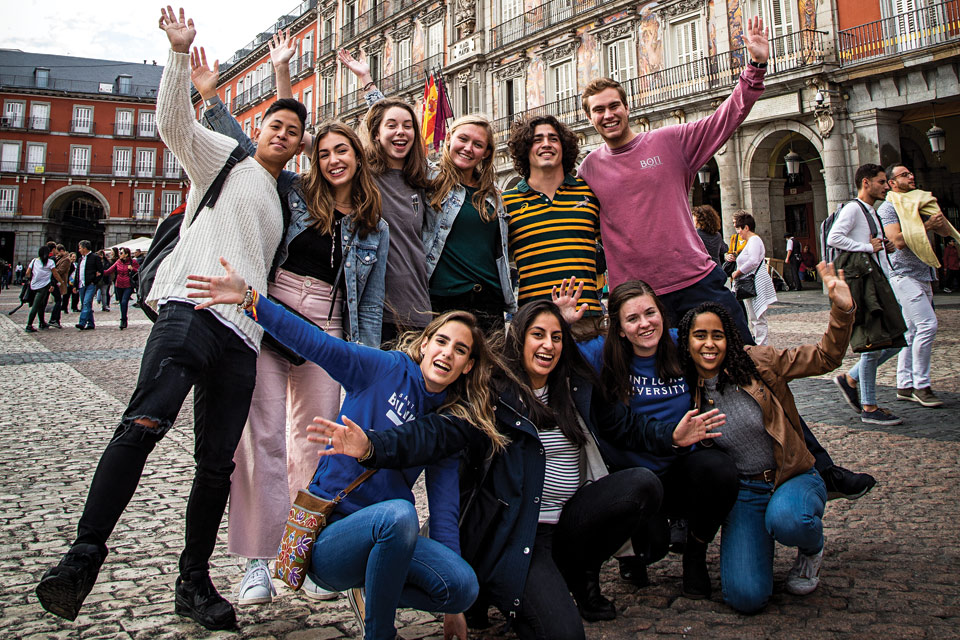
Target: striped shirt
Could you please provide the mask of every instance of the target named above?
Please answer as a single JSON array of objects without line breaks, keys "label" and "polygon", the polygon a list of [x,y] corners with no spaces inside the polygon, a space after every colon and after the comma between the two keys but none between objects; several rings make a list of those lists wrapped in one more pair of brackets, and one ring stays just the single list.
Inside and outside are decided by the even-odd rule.
[{"label": "striped shirt", "polygon": [[[558,427],[548,430],[537,431],[545,453],[546,463],[538,522],[556,524],[565,504],[580,487],[580,447],[569,440]],[[547,387],[533,391],[543,403],[547,403],[548,394]]]},{"label": "striped shirt", "polygon": [[503,201],[509,216],[509,247],[519,272],[519,289],[518,304],[522,305],[533,300],[550,299],[553,286],[558,285],[564,278],[575,277],[585,283],[581,303],[588,303],[588,315],[603,315],[597,293],[596,242],[599,235],[599,201],[585,181],[568,174],[551,200],[521,180],[515,188],[503,193]]}]

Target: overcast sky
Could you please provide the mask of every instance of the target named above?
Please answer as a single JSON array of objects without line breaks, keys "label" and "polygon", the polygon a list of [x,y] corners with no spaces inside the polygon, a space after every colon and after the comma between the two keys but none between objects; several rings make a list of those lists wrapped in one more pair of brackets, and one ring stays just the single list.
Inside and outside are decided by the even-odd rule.
[{"label": "overcast sky", "polygon": [[[165,64],[169,48],[165,36],[158,28],[161,4],[134,0],[94,0],[87,2],[72,0],[5,0],[4,23],[0,29],[0,48],[9,48],[32,52],[136,62],[156,60],[158,64]],[[192,17],[198,30],[196,44],[204,46],[209,58],[226,59],[274,22],[281,15],[297,6],[297,0],[266,1],[240,0],[195,0],[184,6],[187,17]]]}]

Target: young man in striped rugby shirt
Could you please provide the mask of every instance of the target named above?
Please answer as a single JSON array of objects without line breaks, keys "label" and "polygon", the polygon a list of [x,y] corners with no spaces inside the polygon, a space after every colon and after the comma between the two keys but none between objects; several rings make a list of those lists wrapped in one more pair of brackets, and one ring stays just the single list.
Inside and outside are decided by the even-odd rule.
[{"label": "young man in striped rugby shirt", "polygon": [[509,249],[517,265],[519,273],[518,305],[540,299],[550,299],[552,288],[566,278],[574,277],[584,285],[581,301],[588,306],[584,317],[573,326],[577,339],[596,336],[604,316],[597,289],[596,243],[599,236],[599,202],[587,183],[572,173],[579,153],[579,145],[575,134],[552,115],[526,117],[513,125],[508,145],[515,168],[523,178],[514,188],[503,193],[503,201],[509,215]]}]

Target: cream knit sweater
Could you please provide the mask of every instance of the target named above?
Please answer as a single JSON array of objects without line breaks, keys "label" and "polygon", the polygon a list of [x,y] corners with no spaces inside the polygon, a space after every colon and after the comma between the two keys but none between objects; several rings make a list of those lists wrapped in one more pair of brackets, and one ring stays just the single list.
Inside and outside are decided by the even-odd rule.
[{"label": "cream knit sweater", "polygon": [[[180,240],[175,249],[161,264],[147,302],[155,309],[163,299],[186,299],[191,290],[186,287],[188,274],[223,275],[223,269],[218,259],[223,256],[250,285],[259,291],[266,291],[268,271],[282,236],[283,217],[274,177],[251,156],[236,165],[227,178],[215,207],[205,209],[193,223],[200,200],[222,168],[236,144],[233,139],[206,129],[196,121],[189,97],[190,78],[189,55],[171,51],[161,79],[156,108],[156,124],[161,139],[173,152],[185,170],[191,182],[184,221],[180,231]],[[252,345],[259,346],[263,331],[259,325],[231,305],[216,305],[210,309],[221,319],[244,334]]]}]

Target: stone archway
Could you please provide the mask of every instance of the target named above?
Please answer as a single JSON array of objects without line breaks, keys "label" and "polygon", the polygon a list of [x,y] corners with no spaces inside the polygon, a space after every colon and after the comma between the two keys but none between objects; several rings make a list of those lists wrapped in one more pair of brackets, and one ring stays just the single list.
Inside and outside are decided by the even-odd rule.
[{"label": "stone archway", "polygon": [[[785,254],[784,234],[789,231],[804,244],[810,244],[815,254],[817,227],[827,214],[826,190],[823,173],[823,146],[821,138],[810,127],[795,121],[786,120],[766,125],[754,135],[743,156],[741,171],[744,191],[744,207],[753,214],[757,222],[757,232],[764,241],[768,256],[782,259]],[[796,177],[787,174],[784,157],[792,150],[801,157],[800,172]]]},{"label": "stone archway", "polygon": [[80,240],[90,240],[95,251],[104,247],[104,229],[102,221],[109,217],[109,203],[99,191],[83,185],[71,185],[57,190],[47,198],[43,206],[43,216],[48,222],[48,236],[63,244],[70,250],[75,250]]}]

